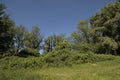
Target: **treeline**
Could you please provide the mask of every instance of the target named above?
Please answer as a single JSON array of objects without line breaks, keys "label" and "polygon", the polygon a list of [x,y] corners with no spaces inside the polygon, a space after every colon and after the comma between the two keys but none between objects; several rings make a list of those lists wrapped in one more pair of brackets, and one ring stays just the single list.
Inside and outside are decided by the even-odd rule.
[{"label": "treeline", "polygon": [[39,27],[37,26],[33,26],[31,31],[27,31],[25,27],[22,25],[16,26],[14,22],[10,19],[9,15],[5,13],[4,8],[5,10],[5,5],[1,3],[0,4],[0,57],[15,55],[20,56],[26,56],[30,55],[35,56],[39,56],[39,51],[42,50],[43,52],[43,54],[47,54],[48,56],[48,53],[54,56],[53,54],[66,57],[72,52],[83,53],[88,53],[105,54],[120,55],[120,0],[116,0],[116,2],[112,3],[109,4],[103,7],[100,12],[98,12],[94,15],[89,18],[90,19],[82,20],[78,23],[77,30],[71,33],[71,36],[66,38],[65,35],[58,35],[54,34],[45,38],[44,39],[44,35],[41,32]]}]

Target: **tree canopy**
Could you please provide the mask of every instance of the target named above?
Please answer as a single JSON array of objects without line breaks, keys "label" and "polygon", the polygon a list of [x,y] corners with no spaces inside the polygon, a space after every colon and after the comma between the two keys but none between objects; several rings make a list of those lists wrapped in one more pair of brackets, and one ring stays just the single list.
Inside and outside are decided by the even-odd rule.
[{"label": "tree canopy", "polygon": [[[15,26],[13,21],[10,19],[9,15],[5,13],[5,5],[1,3],[0,4],[0,57],[6,53],[7,53],[11,52],[11,48],[12,50],[13,56],[15,52],[17,54],[22,53],[23,56],[25,54],[30,55],[28,54],[37,56],[35,55],[40,52],[39,51],[39,50],[43,50],[44,53],[53,53],[57,51],[58,55],[60,51],[78,51],[78,53],[84,53],[91,52],[99,54],[107,54],[120,55],[120,0],[116,0],[116,2],[110,3],[102,8],[101,11],[98,12],[93,15],[90,18],[83,20],[78,21],[77,30],[73,31],[68,41],[65,42],[66,37],[63,35],[58,35],[54,34],[50,36],[49,36],[44,39],[44,35],[41,32],[41,28],[37,26],[33,26],[31,30],[27,31],[26,27],[22,26],[24,25]],[[66,47],[65,48],[65,49],[62,48]]]},{"label": "tree canopy", "polygon": [[0,56],[11,48],[13,47],[13,34],[14,22],[10,19],[8,14],[5,13],[4,8],[5,10],[5,5],[1,3],[0,4]]},{"label": "tree canopy", "polygon": [[95,40],[94,39],[95,43],[99,43],[104,45],[101,46],[102,49],[103,47],[105,51],[104,52],[106,53],[117,54],[115,53],[120,54],[119,51],[120,53],[119,49],[120,51],[120,30],[119,32],[120,28],[120,0],[117,0],[115,3],[111,3],[102,8],[102,10],[94,15],[95,16],[92,16],[90,21],[92,28],[94,32],[93,34],[95,35],[93,36]]}]

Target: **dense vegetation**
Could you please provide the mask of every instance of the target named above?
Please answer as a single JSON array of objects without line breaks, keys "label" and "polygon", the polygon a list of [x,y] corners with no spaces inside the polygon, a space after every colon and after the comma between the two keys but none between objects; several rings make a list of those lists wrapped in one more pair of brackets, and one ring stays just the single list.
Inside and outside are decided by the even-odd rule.
[{"label": "dense vegetation", "polygon": [[[61,80],[69,80],[67,79],[74,80],[80,79],[85,80],[115,80],[119,80],[120,70],[120,65],[116,65],[120,63],[120,57],[117,56],[120,55],[120,0],[116,0],[116,1],[117,2],[111,3],[102,8],[101,11],[92,16],[88,19],[82,20],[78,23],[77,30],[73,32],[72,32],[70,37],[66,37],[63,34],[59,35],[54,34],[46,38],[45,39],[43,34],[38,26],[33,26],[31,31],[27,31],[27,29],[22,25],[15,25],[14,21],[10,19],[9,15],[5,13],[5,5],[2,3],[0,3],[0,73],[0,80],[7,80],[11,79],[15,80],[19,78],[19,80],[37,80],[41,79],[46,80],[56,80],[54,79]],[[39,53],[40,50],[42,50],[42,54]],[[109,71],[112,71],[113,69],[113,73],[109,73]],[[50,74],[51,71],[53,71],[53,74]],[[86,77],[82,74],[86,74],[87,77]],[[54,67],[56,71],[53,70],[53,66]],[[91,77],[92,76],[96,76],[95,78]],[[87,69],[85,71],[85,68],[89,68]],[[111,75],[114,74],[113,77]],[[31,77],[27,77],[27,75],[29,76]],[[105,78],[101,78],[105,76]],[[110,75],[110,79],[108,76]],[[74,70],[75,72],[72,71]],[[19,77],[22,76],[24,77]]]},{"label": "dense vegetation", "polygon": [[[92,63],[80,64],[74,65],[77,63],[79,63],[86,58],[87,55],[83,55],[82,57],[83,57],[80,61],[76,61],[72,66],[56,67],[50,67],[52,66],[46,67],[49,65],[43,62],[41,64],[41,57],[31,57],[27,58],[19,57],[7,57],[0,60],[0,80],[119,80],[120,78],[120,57],[115,57],[107,55],[95,55],[100,58],[102,57],[104,58],[100,59],[104,61],[100,62],[96,62]],[[44,64],[43,67],[42,66],[41,68],[42,64]],[[89,57],[89,60],[87,62],[91,59]]]},{"label": "dense vegetation", "polygon": [[[45,53],[51,52],[63,43],[63,45],[66,41],[69,46],[70,44],[70,50],[74,51],[78,51],[79,53],[94,52],[92,53],[102,54],[106,54],[119,55],[120,53],[120,31],[120,0],[115,1],[117,2],[111,3],[102,8],[101,11],[92,16],[88,19],[84,20],[82,20],[78,23],[77,30],[73,32],[69,38],[66,38],[65,35],[58,35],[54,34],[44,39],[44,35],[41,32],[39,27],[34,25],[31,31],[27,31],[25,27],[22,25],[16,26],[13,21],[8,17],[10,16],[6,14],[4,10],[5,9],[5,5],[1,3],[0,4],[0,28],[1,26],[0,33],[0,57],[15,55],[20,56],[24,56],[31,55],[36,56],[39,54],[39,50],[42,50],[44,54]],[[66,46],[65,44],[63,49],[67,47]],[[56,51],[58,50],[59,53],[59,49],[56,50]]]}]

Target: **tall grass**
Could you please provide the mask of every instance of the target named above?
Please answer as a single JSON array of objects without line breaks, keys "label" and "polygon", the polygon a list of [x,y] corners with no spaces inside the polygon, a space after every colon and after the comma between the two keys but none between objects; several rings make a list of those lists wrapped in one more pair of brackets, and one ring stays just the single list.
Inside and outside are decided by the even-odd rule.
[{"label": "tall grass", "polygon": [[35,69],[31,68],[27,69],[20,69],[10,70],[6,69],[4,70],[0,70],[1,71],[0,76],[0,80],[120,80],[120,61],[116,60],[112,60],[114,61],[108,61],[93,63],[82,64],[78,65],[74,65],[70,67],[63,67],[59,68],[55,67],[43,68]]},{"label": "tall grass", "polygon": [[[71,61],[68,63],[73,64],[69,66],[68,64],[66,67],[65,63],[64,63],[60,61],[57,62],[62,65],[61,67],[56,65],[57,64],[45,62],[46,58],[45,56],[35,57],[27,57],[29,58],[18,57],[12,56],[14,57],[8,57],[1,59],[0,60],[0,80],[120,80],[120,57],[117,57],[109,55],[105,55],[87,54],[83,54],[79,55],[80,54],[72,56],[68,59],[66,60]],[[51,56],[46,56],[49,58],[51,58]],[[53,57],[52,58],[53,60]]]}]

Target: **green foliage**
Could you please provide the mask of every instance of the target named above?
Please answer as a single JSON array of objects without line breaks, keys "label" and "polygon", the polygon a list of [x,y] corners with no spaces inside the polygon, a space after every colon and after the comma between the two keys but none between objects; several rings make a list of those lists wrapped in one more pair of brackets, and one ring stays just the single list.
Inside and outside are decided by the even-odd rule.
[{"label": "green foliage", "polygon": [[14,34],[15,48],[15,53],[17,54],[22,50],[23,50],[25,45],[24,44],[25,35],[27,32],[24,26],[21,25],[14,28]]},{"label": "green foliage", "polygon": [[72,37],[75,42],[83,42],[90,43],[91,39],[91,27],[89,25],[89,20],[81,20],[78,24],[77,29],[78,30],[72,33]]},{"label": "green foliage", "polygon": [[100,12],[96,13],[95,15],[91,17],[91,20],[90,20],[93,31],[92,36],[93,34],[93,39],[95,43],[100,43],[102,44],[101,47],[102,50],[104,46],[104,50],[103,53],[118,54],[119,54],[120,50],[119,52],[120,44],[119,46],[120,36],[120,31],[119,33],[120,25],[119,27],[120,23],[120,14],[119,16],[120,12],[119,10],[120,8],[119,4],[120,6],[120,4],[119,0],[115,1],[117,2],[111,3],[103,7]]},{"label": "green foliage", "polygon": [[20,56],[25,56],[23,57],[32,56],[39,56],[39,53],[37,49],[30,48],[26,48],[20,52],[19,55]]},{"label": "green foliage", "polygon": [[15,46],[15,51],[16,55],[23,56],[32,55],[30,56],[34,55],[32,56],[38,56],[38,52],[40,48],[40,46],[42,42],[43,37],[41,33],[40,34],[40,29],[39,28],[35,26],[33,27],[31,32],[27,32],[24,26],[20,25],[20,26],[15,27],[14,36],[15,34],[14,38],[15,44],[14,42]]},{"label": "green foliage", "polygon": [[89,20],[83,20],[78,23],[77,30],[73,32],[71,36],[72,36],[72,42],[73,40],[72,45],[73,49],[78,51],[81,52],[86,52],[91,51],[97,53],[112,54],[117,55],[115,54],[119,54],[120,50],[120,25],[119,27],[120,23],[120,10],[119,12],[120,6],[119,7],[120,3],[120,2],[119,0],[115,1],[117,2],[111,3],[103,7],[100,12],[98,12],[90,18],[90,23]]},{"label": "green foliage", "polygon": [[70,51],[71,50],[71,46],[68,42],[64,41],[66,42],[59,42],[58,46],[55,47],[55,50],[58,51],[62,50],[67,49]]},{"label": "green foliage", "polygon": [[[99,38],[103,47],[108,48],[106,52],[106,53],[110,53],[112,51],[110,50],[116,51],[117,48],[118,50],[118,45],[116,41],[115,40],[108,37],[101,37]],[[116,52],[112,52],[115,53],[116,55]]]},{"label": "green foliage", "polygon": [[47,67],[51,66],[55,66],[53,67],[58,66],[70,66],[74,64],[78,64],[93,63],[103,61],[109,60],[113,60],[116,58],[114,56],[108,55],[101,55],[95,54],[91,52],[88,52],[85,54],[80,53],[67,50],[68,49],[63,49],[65,50],[53,52],[46,54],[43,61],[45,61],[44,64],[45,62]]},{"label": "green foliage", "polygon": [[[104,61],[112,60],[116,59],[115,56],[107,55],[102,55],[94,54],[91,52],[86,53],[88,54],[81,54],[76,52],[72,52],[67,49],[65,49],[61,51],[54,51],[44,55],[40,55],[35,53],[36,54],[32,53],[29,53],[29,55],[27,51],[25,54],[25,52],[19,55],[24,56],[22,57],[6,57],[0,60],[0,64],[3,64],[1,65],[0,65],[0,69],[6,70],[7,69],[13,70],[16,69],[35,69],[39,68],[54,67],[73,66],[71,65],[78,64],[93,63]],[[38,56],[40,57],[33,57],[34,56]],[[26,56],[24,55],[27,54]],[[28,57],[26,58],[23,57]],[[29,49],[28,51],[30,51]]]},{"label": "green foliage", "polygon": [[74,31],[71,36],[72,36],[72,42],[73,40],[72,46],[73,50],[76,50],[80,52],[85,53],[89,51],[94,51],[94,49],[92,37],[91,32],[92,34],[92,29],[89,23],[89,20],[83,20],[79,22],[77,27],[77,31]]},{"label": "green foliage", "polygon": [[10,70],[21,69],[30,69],[28,68],[33,69],[40,68],[45,65],[42,65],[43,63],[42,64],[43,60],[41,56],[37,57],[29,56],[27,58],[23,57],[12,56],[10,57],[6,57],[0,60],[0,64],[3,64],[1,65],[0,65],[0,69],[5,70],[6,69]]},{"label": "green foliage", "polygon": [[[52,80],[51,76],[45,75],[39,76],[40,74],[31,75],[30,73],[31,72],[27,73],[30,77],[28,77],[22,72],[18,75],[13,75],[17,69],[22,69],[35,70],[40,68],[57,67],[70,66],[68,67],[78,64],[87,64],[85,63],[93,64],[92,67],[96,68],[96,64],[97,62],[106,61],[117,61],[116,63],[118,64],[120,59],[116,58],[115,56],[109,55],[105,55],[105,53],[108,54],[120,54],[120,4],[120,0],[118,0],[114,3],[111,3],[102,8],[102,10],[91,17],[89,23],[89,20],[83,20],[78,23],[77,30],[72,33],[71,38],[72,36],[71,43],[65,40],[65,39],[63,35],[59,35],[53,34],[52,36],[48,36],[44,41],[44,42],[43,46],[41,46],[43,38],[43,36],[40,32],[40,31],[39,27],[35,26],[32,28],[31,32],[27,32],[25,28],[26,27],[21,26],[21,25],[13,29],[14,24],[13,23],[9,16],[5,14],[4,10],[5,8],[3,4],[0,4],[0,28],[1,26],[0,33],[0,58],[5,57],[5,58],[0,59],[0,71],[3,73],[0,73],[0,79],[3,80],[14,79],[18,79],[18,78],[15,77],[23,75],[25,76],[19,79],[30,79],[33,80],[39,79],[37,77],[40,79],[48,79],[45,77],[47,77]],[[5,70],[9,70],[10,71],[14,70],[14,72],[11,74],[7,76]],[[41,48],[42,47],[45,54],[39,54],[39,51]],[[71,79],[77,80],[79,76],[75,77],[74,76]],[[17,56],[20,56],[18,57],[14,56],[11,55],[15,52]],[[87,80],[90,78],[83,78],[83,80]],[[99,71],[103,69],[104,66],[101,67]],[[54,77],[54,79],[59,80],[59,78]],[[13,45],[15,46],[15,51],[14,50]],[[13,57],[6,57],[4,56],[11,56]],[[97,74],[93,74],[92,76],[95,76]],[[116,66],[115,69],[120,67]],[[112,65],[106,63],[106,65]],[[115,74],[119,74],[119,70],[118,72]],[[93,80],[93,77],[89,79]],[[94,54],[96,53],[101,53],[99,54]],[[65,78],[68,80],[70,78]],[[14,77],[11,78],[11,76],[14,76]],[[100,78],[96,78],[96,80],[98,79]],[[114,65],[114,63],[111,64]],[[104,69],[107,70],[107,69],[108,68]],[[14,43],[13,41],[14,38]],[[84,68],[83,66],[82,69]],[[103,75],[105,74],[100,74]],[[90,76],[91,76],[91,75],[87,75]]]},{"label": "green foliage", "polygon": [[[20,57],[6,57],[2,59],[0,59],[0,80],[12,80],[10,79],[17,80],[49,80],[95,80],[93,79],[98,80],[104,79],[107,80],[119,80],[120,70],[119,65],[120,67],[120,57],[117,57],[116,55],[116,59],[112,59],[110,58],[114,56],[108,55],[98,55],[100,58],[97,57],[98,59],[103,58],[104,61],[100,62],[89,63],[85,64],[75,65],[74,64],[70,67],[65,67],[67,66],[56,68],[58,67],[47,67],[42,68],[41,65],[45,66],[45,64],[41,64],[42,61],[43,63],[42,57],[30,57],[26,58]],[[91,52],[89,55],[85,55],[90,57],[91,56]],[[110,59],[106,61],[105,58],[108,59],[106,58]],[[93,53],[92,55],[94,55]]]},{"label": "green foliage", "polygon": [[61,42],[60,44],[59,42],[59,46],[56,46],[54,50],[51,52],[47,54],[46,53],[44,60],[45,58],[45,63],[48,63],[49,66],[58,66],[69,65],[69,60],[71,56],[70,57],[71,53],[71,49],[69,44],[65,42]]},{"label": "green foliage", "polygon": [[[108,61],[117,59],[116,58],[116,57],[111,55],[107,55],[101,54],[103,55],[98,54],[94,54],[91,52],[86,53],[88,54],[82,54],[75,52],[70,52],[70,51],[66,49],[62,52],[51,52],[45,55],[41,55],[38,57],[28,56],[29,54],[28,55],[27,53],[27,58],[23,57],[18,57],[14,56],[10,57],[6,57],[2,59],[0,59],[0,69],[4,70],[8,69],[12,70],[17,69],[35,69],[40,68],[55,67],[71,66],[75,64],[77,64],[93,63],[104,61]],[[35,53],[34,55],[36,56]]]},{"label": "green foliage", "polygon": [[76,53],[72,54],[71,58],[72,56],[71,61],[71,62],[75,64],[88,63],[93,63],[101,61],[112,60],[116,59],[115,58],[114,56],[108,55],[103,55],[105,54],[101,55],[95,54],[91,52],[89,52],[85,54]]},{"label": "green foliage", "polygon": [[10,49],[12,46],[13,48],[13,30],[12,32],[14,24],[14,22],[8,17],[10,16],[6,14],[4,10],[5,9],[5,5],[1,3],[0,4],[0,56],[1,58],[4,52],[5,54],[6,50],[7,52],[9,48]]},{"label": "green foliage", "polygon": [[91,44],[83,42],[81,42],[77,43],[79,42],[72,44],[72,47],[73,51],[78,51],[80,53],[86,53],[90,51],[94,52],[96,47],[95,46],[94,44]]},{"label": "green foliage", "polygon": [[43,39],[43,36],[41,32],[40,31],[39,27],[35,26],[33,26],[32,29],[32,31],[27,33],[25,36],[25,38],[24,42],[25,46],[31,48],[40,50],[39,49],[41,48],[41,44]]},{"label": "green foliage", "polygon": [[55,47],[59,45],[60,42],[63,42],[64,38],[64,35],[59,35],[53,34],[52,36],[48,36],[44,41],[43,49],[45,53],[48,52],[49,52],[53,51]]}]

